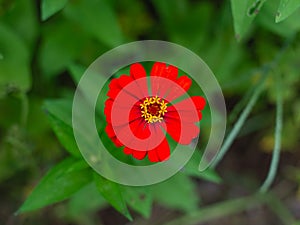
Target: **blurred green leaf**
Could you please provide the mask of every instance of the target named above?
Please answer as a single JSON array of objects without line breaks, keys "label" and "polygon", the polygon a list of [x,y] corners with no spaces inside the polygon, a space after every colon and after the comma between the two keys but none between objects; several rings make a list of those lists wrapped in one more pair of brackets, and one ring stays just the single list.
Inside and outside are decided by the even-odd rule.
[{"label": "blurred green leaf", "polygon": [[68,198],[84,186],[91,181],[92,177],[91,171],[89,167],[85,161],[81,160],[79,161],[72,158],[68,158],[51,169],[40,182],[33,191],[18,211],[18,213],[35,210],[54,203],[64,200]]},{"label": "blurred green leaf", "polygon": [[134,210],[139,213],[146,218],[149,218],[151,214],[152,206],[152,197],[151,192],[147,191],[147,189],[143,187],[135,187],[125,186],[122,188],[123,190],[124,197],[129,206]]},{"label": "blurred green leaf", "polygon": [[[162,26],[160,26],[161,30],[158,32],[165,33],[172,42],[175,42],[189,48],[194,51],[198,51],[200,46],[205,46],[207,42],[205,41],[211,41],[211,37],[208,38],[207,34],[211,28],[212,24],[206,22],[213,20],[213,14],[214,14],[212,5],[206,2],[199,2],[195,3],[192,7],[186,0],[168,0],[162,1],[158,0],[154,0],[153,3],[158,12],[161,19]],[[197,29],[195,29],[195,21],[197,21]]]},{"label": "blurred green leaf", "polygon": [[186,212],[190,212],[195,210],[199,207],[197,206],[198,202],[198,197],[195,192],[195,184],[185,175],[179,173],[167,180],[161,183],[153,185],[151,187],[153,195],[156,201],[170,208],[182,210]]},{"label": "blurred green leaf", "polygon": [[234,22],[234,26],[236,37],[238,40],[242,38],[248,30],[254,18],[255,18],[265,1],[265,0],[236,0],[231,0],[232,13]]},{"label": "blurred green leaf", "polygon": [[69,66],[69,71],[73,80],[76,84],[77,86],[80,80],[87,68],[83,66],[73,63]]},{"label": "blurred green leaf", "polygon": [[65,7],[64,12],[66,17],[74,21],[80,25],[84,29],[96,38],[101,42],[105,44],[109,47],[114,47],[118,45],[122,44],[123,39],[121,30],[119,25],[114,11],[108,3],[104,0],[79,0],[77,1],[72,1]]},{"label": "blurred green leaf", "polygon": [[47,19],[59,11],[63,9],[66,4],[67,4],[68,0],[42,0],[41,7],[41,13],[42,19],[43,21]]},{"label": "blurred green leaf", "polygon": [[132,220],[132,218],[129,211],[128,210],[123,194],[122,194],[120,185],[111,181],[110,181],[95,173],[94,174],[94,180],[98,189],[98,190],[105,199],[118,211],[130,220]]},{"label": "blurred green leaf", "polygon": [[281,0],[279,6],[278,11],[276,15],[276,23],[283,21],[285,19],[295,12],[300,6],[300,0]]},{"label": "blurred green leaf", "polygon": [[69,100],[49,100],[45,102],[44,106],[48,113],[48,116],[51,126],[60,142],[68,152],[72,155],[76,157],[81,157],[81,154],[77,146],[77,144],[74,137],[71,118],[72,118],[72,102]]},{"label": "blurred green leaf", "polygon": [[0,23],[0,75],[0,89],[5,89],[6,91],[15,90],[19,90],[25,92],[29,90],[31,86],[30,58],[29,50],[28,49],[21,38],[16,34],[8,27]]},{"label": "blurred green leaf", "polygon": [[49,77],[53,77],[58,75],[67,69],[68,65],[77,59],[83,57],[83,54],[86,47],[90,42],[89,35],[82,31],[77,25],[64,20],[59,20],[59,23],[47,23],[43,28],[41,45],[39,49],[39,64],[44,76]]},{"label": "blurred green leaf", "polygon": [[13,5],[10,10],[6,10],[1,18],[1,2],[0,5],[0,13],[1,21],[10,27],[15,31],[18,36],[22,38],[28,47],[30,46],[30,50],[33,51],[36,45],[36,41],[38,33],[38,18],[37,13],[36,2],[31,0],[20,0],[16,1],[5,1],[7,2],[11,2]]}]

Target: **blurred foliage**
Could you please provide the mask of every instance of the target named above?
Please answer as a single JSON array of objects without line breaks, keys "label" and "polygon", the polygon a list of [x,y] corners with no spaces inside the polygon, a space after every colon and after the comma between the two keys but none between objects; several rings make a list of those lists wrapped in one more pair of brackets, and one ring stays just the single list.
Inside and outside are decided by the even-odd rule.
[{"label": "blurred foliage", "polygon": [[[250,0],[246,1],[236,0],[227,1],[165,0],[124,1],[112,0],[0,0],[0,185],[10,182],[19,184],[17,195],[6,190],[10,198],[0,207],[9,207],[9,215],[18,210],[23,201],[27,199],[18,212],[24,212],[34,210],[70,198],[64,205],[65,220],[80,224],[96,224],[96,212],[109,204],[128,218],[132,219],[132,210],[145,217],[150,217],[153,202],[184,213],[189,213],[199,210],[200,201],[196,191],[196,181],[203,180],[220,184],[221,178],[214,169],[199,173],[196,167],[201,155],[198,151],[187,166],[175,176],[161,184],[140,188],[122,186],[95,175],[82,158],[73,136],[71,118],[71,105],[75,87],[86,68],[99,56],[110,49],[126,42],[147,39],[158,39],[174,42],[190,49],[204,59],[216,76],[222,88],[228,104],[228,128],[233,127],[239,115],[264,74],[264,65],[271,63],[264,85],[265,89],[239,134],[238,139],[249,135],[258,136],[256,148],[268,152],[272,151],[274,144],[274,134],[275,108],[277,92],[275,74],[282,76],[282,95],[284,103],[284,119],[282,135],[282,150],[299,157],[300,103],[299,97],[300,77],[300,45],[298,32],[300,28],[300,0]],[[288,178],[300,184],[299,160],[297,165],[286,168]],[[201,125],[202,132],[200,148],[205,145],[209,132],[210,123],[204,121]],[[196,86],[189,92],[194,95],[199,94]],[[120,151],[107,140],[106,142],[113,150]],[[133,163],[138,163],[125,156],[124,160]],[[204,113],[204,118],[209,116],[209,108]],[[103,120],[99,107],[99,121]],[[1,223],[7,215],[0,216]],[[279,53],[280,59],[276,59]]]}]

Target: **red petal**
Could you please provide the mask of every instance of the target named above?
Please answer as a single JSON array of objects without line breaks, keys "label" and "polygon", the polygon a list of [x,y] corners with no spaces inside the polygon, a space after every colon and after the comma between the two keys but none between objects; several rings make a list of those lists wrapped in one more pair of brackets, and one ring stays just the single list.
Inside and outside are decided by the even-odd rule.
[{"label": "red petal", "polygon": [[113,100],[111,99],[107,99],[105,103],[104,112],[104,113],[106,117],[106,121],[110,123],[111,123],[111,113],[113,102]]},{"label": "red petal", "polygon": [[112,124],[107,124],[105,130],[108,136],[108,137],[113,138],[111,137],[115,137],[115,133],[111,125]]},{"label": "red petal", "polygon": [[140,118],[135,120],[130,123],[130,127],[133,133],[137,138],[141,139],[145,139],[149,137],[151,133],[148,124],[143,120],[145,119]]},{"label": "red petal", "polygon": [[162,76],[163,73],[165,69],[166,65],[165,63],[157,62],[155,62],[151,70],[150,75],[151,76]]},{"label": "red petal", "polygon": [[180,97],[188,91],[192,83],[192,80],[186,76],[181,76],[176,80],[176,84],[173,85],[168,94],[168,100],[171,101],[176,99]]},{"label": "red petal", "polygon": [[203,110],[206,104],[205,99],[203,97],[199,96],[194,96],[190,98],[192,99],[192,100],[198,110]]},{"label": "red petal", "polygon": [[148,155],[149,161],[154,162],[164,161],[168,159],[169,159],[170,155],[170,148],[168,143],[166,139],[164,139],[157,147],[152,150],[148,151]]},{"label": "red petal", "polygon": [[123,145],[118,139],[116,136],[114,131],[111,125],[109,124],[108,123],[105,129],[105,130],[107,134],[117,147],[122,147]]},{"label": "red petal", "polygon": [[176,82],[185,90],[188,91],[192,83],[192,81],[189,77],[185,76],[182,76],[178,78]]},{"label": "red petal", "polygon": [[[202,114],[199,110],[195,110],[195,108],[190,110],[183,110],[178,109],[178,111],[176,110],[174,106],[168,106],[167,110],[168,110],[164,117],[166,121],[169,119],[174,119],[181,120],[184,122],[188,122],[192,123],[193,122],[197,122],[202,119]],[[175,105],[177,105],[176,103]]]},{"label": "red petal", "polygon": [[134,79],[138,79],[141,78],[146,77],[146,72],[144,68],[141,64],[137,63],[133,64],[130,67],[130,74]]},{"label": "red petal", "polygon": [[[143,92],[144,94],[144,90],[141,90],[141,85],[139,85],[135,82],[132,82],[135,80],[130,76],[122,75],[118,78],[112,79],[112,80],[109,85],[109,89],[110,88],[107,94],[107,96],[113,99],[115,99],[117,96],[121,91],[121,90],[125,93],[123,94],[127,94],[126,97],[130,98],[134,98],[137,100],[139,100],[143,98],[144,97]],[[130,88],[129,88],[125,86],[130,85]],[[146,85],[147,84],[143,85],[146,86]],[[142,82],[145,83],[147,82]]]},{"label": "red petal", "polygon": [[166,139],[164,139],[160,145],[155,148],[157,154],[159,159],[159,161],[164,161],[168,159],[169,159],[170,155],[170,148],[168,143]]},{"label": "red petal", "polygon": [[130,111],[129,118],[129,122],[130,122],[137,119],[142,118],[141,116],[143,115],[141,113],[140,102],[137,102]]},{"label": "red petal", "polygon": [[132,154],[133,150],[127,147],[125,147],[123,151],[124,153],[128,155],[131,154]]},{"label": "red petal", "polygon": [[147,151],[141,151],[133,150],[132,154],[134,158],[139,159],[137,160],[141,160],[144,159],[147,153]]},{"label": "red petal", "polygon": [[150,162],[159,162],[159,159],[155,149],[153,150],[148,151],[148,158]]},{"label": "red petal", "polygon": [[167,120],[165,120],[167,125],[167,131],[174,140],[180,144],[185,145],[190,144],[192,140],[198,136],[200,131],[198,127],[193,123],[184,122],[181,124],[179,119],[174,119],[170,118]]},{"label": "red petal", "polygon": [[172,81],[175,81],[177,77],[178,73],[178,68],[171,65],[167,66],[165,63],[157,62],[156,61],[153,66],[150,74],[152,95],[155,96],[164,97],[172,88],[172,83],[168,82],[166,82],[162,79],[160,77],[166,78]]},{"label": "red petal", "polygon": [[171,80],[175,80],[177,78],[178,72],[178,68],[174,66],[170,65],[167,66],[166,63],[156,62],[153,66],[150,75],[153,76],[159,76],[171,79]]}]

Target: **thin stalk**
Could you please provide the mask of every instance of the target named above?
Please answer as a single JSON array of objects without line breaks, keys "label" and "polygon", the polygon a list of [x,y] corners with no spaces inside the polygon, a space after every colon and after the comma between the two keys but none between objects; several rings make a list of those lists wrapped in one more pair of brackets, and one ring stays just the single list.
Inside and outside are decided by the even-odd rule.
[{"label": "thin stalk", "polygon": [[275,178],[278,167],[280,155],[281,145],[282,126],[283,122],[283,109],[282,88],[282,83],[280,75],[277,75],[276,84],[277,88],[276,103],[276,121],[275,132],[274,136],[275,140],[271,164],[267,177],[260,189],[260,192],[264,193],[265,192],[269,189]]},{"label": "thin stalk", "polygon": [[205,222],[233,214],[247,210],[251,209],[261,204],[264,199],[259,196],[261,195],[250,195],[252,196],[243,197],[238,199],[223,201],[225,202],[215,204],[201,209],[200,210],[185,216],[181,217],[181,218],[170,221],[163,225],[193,225]]},{"label": "thin stalk", "polygon": [[262,79],[253,93],[248,103],[242,112],[239,118],[233,127],[233,128],[226,139],[225,140],[216,158],[213,162],[211,166],[214,169],[223,158],[229,149],[231,145],[237,136],[249,115],[253,107],[257,101],[264,88],[264,86],[265,80],[269,71],[269,67],[266,67],[264,71]]}]

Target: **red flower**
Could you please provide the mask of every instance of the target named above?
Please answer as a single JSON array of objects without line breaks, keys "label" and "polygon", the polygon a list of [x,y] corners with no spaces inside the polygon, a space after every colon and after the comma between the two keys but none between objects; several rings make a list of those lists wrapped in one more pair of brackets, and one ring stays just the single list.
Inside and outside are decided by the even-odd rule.
[{"label": "red flower", "polygon": [[198,136],[200,131],[195,123],[202,119],[201,111],[205,105],[205,101],[203,97],[197,96],[190,97],[173,104],[172,101],[181,97],[188,91],[192,83],[191,79],[186,76],[178,77],[178,68],[164,63],[156,62],[153,66],[149,77],[141,64],[135,63],[130,66],[130,76],[124,75],[112,80],[109,85],[108,98],[105,103],[104,113],[105,113],[107,122],[106,131],[108,135],[118,148],[124,146],[124,154],[130,154],[135,158],[140,160],[145,158],[147,154],[150,161],[155,162],[167,160],[170,156],[170,148],[165,135],[166,131],[177,143],[185,145],[190,144],[192,140]]}]

